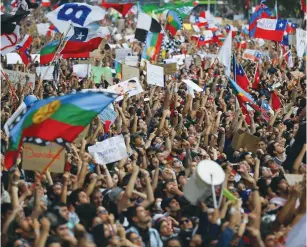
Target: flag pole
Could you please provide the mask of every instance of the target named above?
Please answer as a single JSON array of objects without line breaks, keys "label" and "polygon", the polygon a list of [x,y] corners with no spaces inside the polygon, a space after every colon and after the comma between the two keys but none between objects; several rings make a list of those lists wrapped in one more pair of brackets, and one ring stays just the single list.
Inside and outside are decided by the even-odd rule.
[{"label": "flag pole", "polygon": [[[64,147],[63,147],[60,149],[59,150],[49,163],[48,163],[40,174],[39,179],[38,177],[39,181],[41,180],[43,176],[47,171],[53,163],[55,160],[60,154],[64,149]],[[35,186],[35,182],[33,185]]]},{"label": "flag pole", "polygon": [[[63,38],[61,38],[60,43],[53,58],[44,74],[41,80],[42,81],[43,81],[49,70],[51,66],[51,65],[54,61],[58,54],[63,49],[61,48],[64,48],[67,42],[67,39],[65,42],[65,39],[69,32],[72,27],[72,24],[70,24]],[[64,40],[64,44],[63,42]],[[61,46],[63,45],[63,47]]]}]

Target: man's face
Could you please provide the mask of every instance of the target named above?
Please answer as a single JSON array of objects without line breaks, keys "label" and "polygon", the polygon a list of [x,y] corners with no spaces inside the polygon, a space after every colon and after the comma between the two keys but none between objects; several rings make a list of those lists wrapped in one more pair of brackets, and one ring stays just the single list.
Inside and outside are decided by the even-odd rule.
[{"label": "man's face", "polygon": [[164,220],[163,221],[160,226],[159,232],[161,236],[165,236],[167,237],[172,235],[173,234],[173,230],[172,226],[168,221]]},{"label": "man's face", "polygon": [[177,212],[181,209],[180,206],[180,205],[176,199],[172,199],[169,204],[168,208],[169,208],[171,212]]},{"label": "man's face", "polygon": [[279,143],[275,143],[274,146],[276,155],[277,154],[281,154],[285,152],[285,150],[284,146]]},{"label": "man's face", "polygon": [[64,206],[60,208],[60,212],[61,216],[67,220],[68,222],[69,220],[69,212],[67,206]]},{"label": "man's face", "polygon": [[279,191],[285,193],[287,193],[289,190],[289,186],[288,182],[284,179],[283,179],[279,182],[278,187],[277,185]]},{"label": "man's face", "polygon": [[142,224],[146,224],[150,222],[151,218],[148,211],[143,208],[145,207],[140,206],[137,208],[137,212],[136,219],[137,217],[137,222]]},{"label": "man's face", "polygon": [[56,235],[61,239],[65,239],[68,235],[69,237],[70,232],[69,234],[69,229],[67,225],[68,224],[64,224],[59,226],[58,226],[56,230]]},{"label": "man's face", "polygon": [[250,165],[254,165],[254,160],[252,156],[250,155],[252,154],[249,154],[245,156],[245,158],[246,162]]},{"label": "man's face", "polygon": [[102,198],[102,193],[99,191],[95,192],[95,193],[92,198],[92,200],[96,207],[97,207],[101,206],[103,197]]},{"label": "man's face", "polygon": [[265,152],[267,147],[265,143],[266,142],[260,141],[258,145],[259,145],[259,148],[263,150]]},{"label": "man's face", "polygon": [[182,217],[179,222],[180,226],[181,229],[184,230],[188,229],[192,229],[193,227],[192,221],[188,218],[186,217]]},{"label": "man's face", "polygon": [[89,203],[89,199],[85,192],[83,191],[81,191],[78,195],[78,200],[79,198],[78,203],[81,204]]}]

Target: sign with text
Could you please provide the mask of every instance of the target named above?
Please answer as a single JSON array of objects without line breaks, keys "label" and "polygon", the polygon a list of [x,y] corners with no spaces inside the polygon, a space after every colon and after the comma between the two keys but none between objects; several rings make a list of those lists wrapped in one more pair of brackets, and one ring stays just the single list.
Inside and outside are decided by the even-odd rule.
[{"label": "sign with text", "polygon": [[93,155],[96,162],[100,164],[106,164],[110,163],[115,162],[128,157],[128,155],[123,135],[119,135],[105,140],[94,145],[89,147],[88,148],[89,153]]},{"label": "sign with text", "polygon": [[125,57],[130,54],[131,56],[132,52],[130,48],[128,49],[119,49],[121,48],[115,50],[115,59],[118,61],[125,60]]},{"label": "sign with text", "polygon": [[300,58],[302,58],[307,46],[307,32],[304,30],[300,29],[296,29],[296,42],[297,56]]},{"label": "sign with text", "polygon": [[[32,89],[34,89],[35,83],[35,74],[26,73],[17,71],[9,70],[3,70],[4,72],[7,76],[10,82],[11,82],[16,88],[19,81],[20,80],[22,86],[26,85],[27,81]],[[1,76],[2,77],[3,77],[2,73]]]},{"label": "sign with text", "polygon": [[102,123],[104,123],[108,120],[111,121],[111,125],[113,124],[116,119],[118,115],[117,112],[114,111],[111,106],[113,105],[111,103],[109,106],[102,111],[99,115],[100,121],[101,119]]},{"label": "sign with text", "polygon": [[139,77],[140,73],[138,68],[133,67],[122,64],[122,80],[127,80],[134,77],[137,77],[139,81]]},{"label": "sign with text", "polygon": [[138,66],[138,61],[139,57],[137,56],[126,56],[125,59],[125,65],[130,66]]},{"label": "sign with text", "polygon": [[169,64],[165,64],[163,65],[164,69],[164,74],[167,75],[172,75],[176,73],[177,71],[177,63],[167,63]]},{"label": "sign with text", "polygon": [[148,61],[147,66],[147,83],[153,85],[155,85],[160,87],[164,87],[164,68],[159,66],[151,65]]},{"label": "sign with text", "polygon": [[[22,168],[25,170],[39,171],[39,172],[43,171],[46,165],[52,160],[62,147],[56,143],[52,143],[47,146],[41,146],[34,144],[24,143],[23,147],[22,158],[23,159]],[[65,148],[60,153],[55,159],[49,169],[50,172],[57,173],[63,173],[65,164]]]}]

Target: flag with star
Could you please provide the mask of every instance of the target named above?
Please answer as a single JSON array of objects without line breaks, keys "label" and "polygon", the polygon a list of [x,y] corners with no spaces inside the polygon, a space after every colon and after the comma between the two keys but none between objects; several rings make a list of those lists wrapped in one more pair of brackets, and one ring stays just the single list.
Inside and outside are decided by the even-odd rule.
[{"label": "flag with star", "polygon": [[261,39],[276,41],[280,42],[284,39],[283,38],[284,33],[287,26],[287,20],[274,19],[270,19],[264,18],[257,21],[257,25],[254,37],[257,38],[263,38]]},{"label": "flag with star", "polygon": [[35,101],[30,108],[23,109],[11,124],[9,128],[9,147],[5,154],[5,168],[8,170],[14,165],[20,151],[21,147],[24,142],[28,142],[40,145],[47,145],[51,142],[54,142],[63,146],[68,146],[85,128],[93,119],[118,97],[118,94],[107,92],[89,91],[87,92],[81,92],[70,94],[64,96],[52,97],[46,99]]},{"label": "flag with star", "polygon": [[31,45],[32,41],[32,36],[31,36],[27,34],[24,38],[22,42],[21,43],[17,45],[16,49],[20,56],[22,60],[25,65],[28,65],[29,62],[31,57],[29,53],[29,49]]},{"label": "flag with star", "polygon": [[242,66],[243,65],[238,64],[237,66],[236,64],[236,81],[241,88],[245,91],[248,92],[249,90],[249,81],[246,75]]}]

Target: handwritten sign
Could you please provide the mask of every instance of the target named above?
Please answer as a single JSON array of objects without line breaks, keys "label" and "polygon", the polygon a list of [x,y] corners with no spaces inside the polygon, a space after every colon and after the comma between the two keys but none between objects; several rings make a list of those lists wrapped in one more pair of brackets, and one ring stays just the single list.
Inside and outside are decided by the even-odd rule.
[{"label": "handwritten sign", "polygon": [[137,56],[126,56],[125,59],[125,64],[128,66],[136,66],[138,65],[138,61],[139,57]]},{"label": "handwritten sign", "polygon": [[[22,156],[23,160],[22,167],[25,170],[39,171],[39,172],[43,171],[43,170],[48,163],[52,160],[62,147],[56,143],[52,143],[47,146],[40,146],[35,144],[25,143],[23,146],[23,151]],[[64,171],[65,159],[65,149],[63,149],[60,153],[55,159],[49,169],[50,172],[59,173],[63,173]]]},{"label": "handwritten sign", "polygon": [[103,124],[104,123],[107,121],[111,121],[111,125],[113,124],[116,119],[118,115],[117,112],[114,111],[111,106],[113,105],[111,104],[100,113],[99,117]]},{"label": "handwritten sign", "polygon": [[[22,86],[26,85],[27,81],[32,90],[34,89],[35,81],[35,74],[26,73],[17,71],[9,70],[4,70],[4,71],[8,78],[11,83],[12,83],[16,88],[19,81],[20,80]],[[3,76],[1,73],[1,77],[3,78]],[[3,83],[3,80],[2,81]]]},{"label": "handwritten sign", "polygon": [[127,80],[131,78],[136,77],[139,79],[139,73],[140,75],[139,69],[134,67],[128,66],[123,64],[122,67],[122,80]]},{"label": "handwritten sign", "polygon": [[115,52],[115,56],[117,61],[125,60],[125,57],[130,54],[131,56],[132,52],[130,48],[128,49],[116,49]]},{"label": "handwritten sign", "polygon": [[148,61],[147,66],[147,83],[153,85],[155,85],[160,87],[164,87],[164,68],[159,66],[151,65]]},{"label": "handwritten sign", "polygon": [[297,56],[300,58],[302,58],[307,46],[307,32],[301,29],[296,29],[296,42]]},{"label": "handwritten sign", "polygon": [[128,157],[128,155],[123,135],[120,135],[113,137],[106,140],[98,143],[92,146],[88,147],[89,153],[93,155],[95,159],[95,161],[99,163],[100,164],[106,164],[110,163],[115,162]]}]

